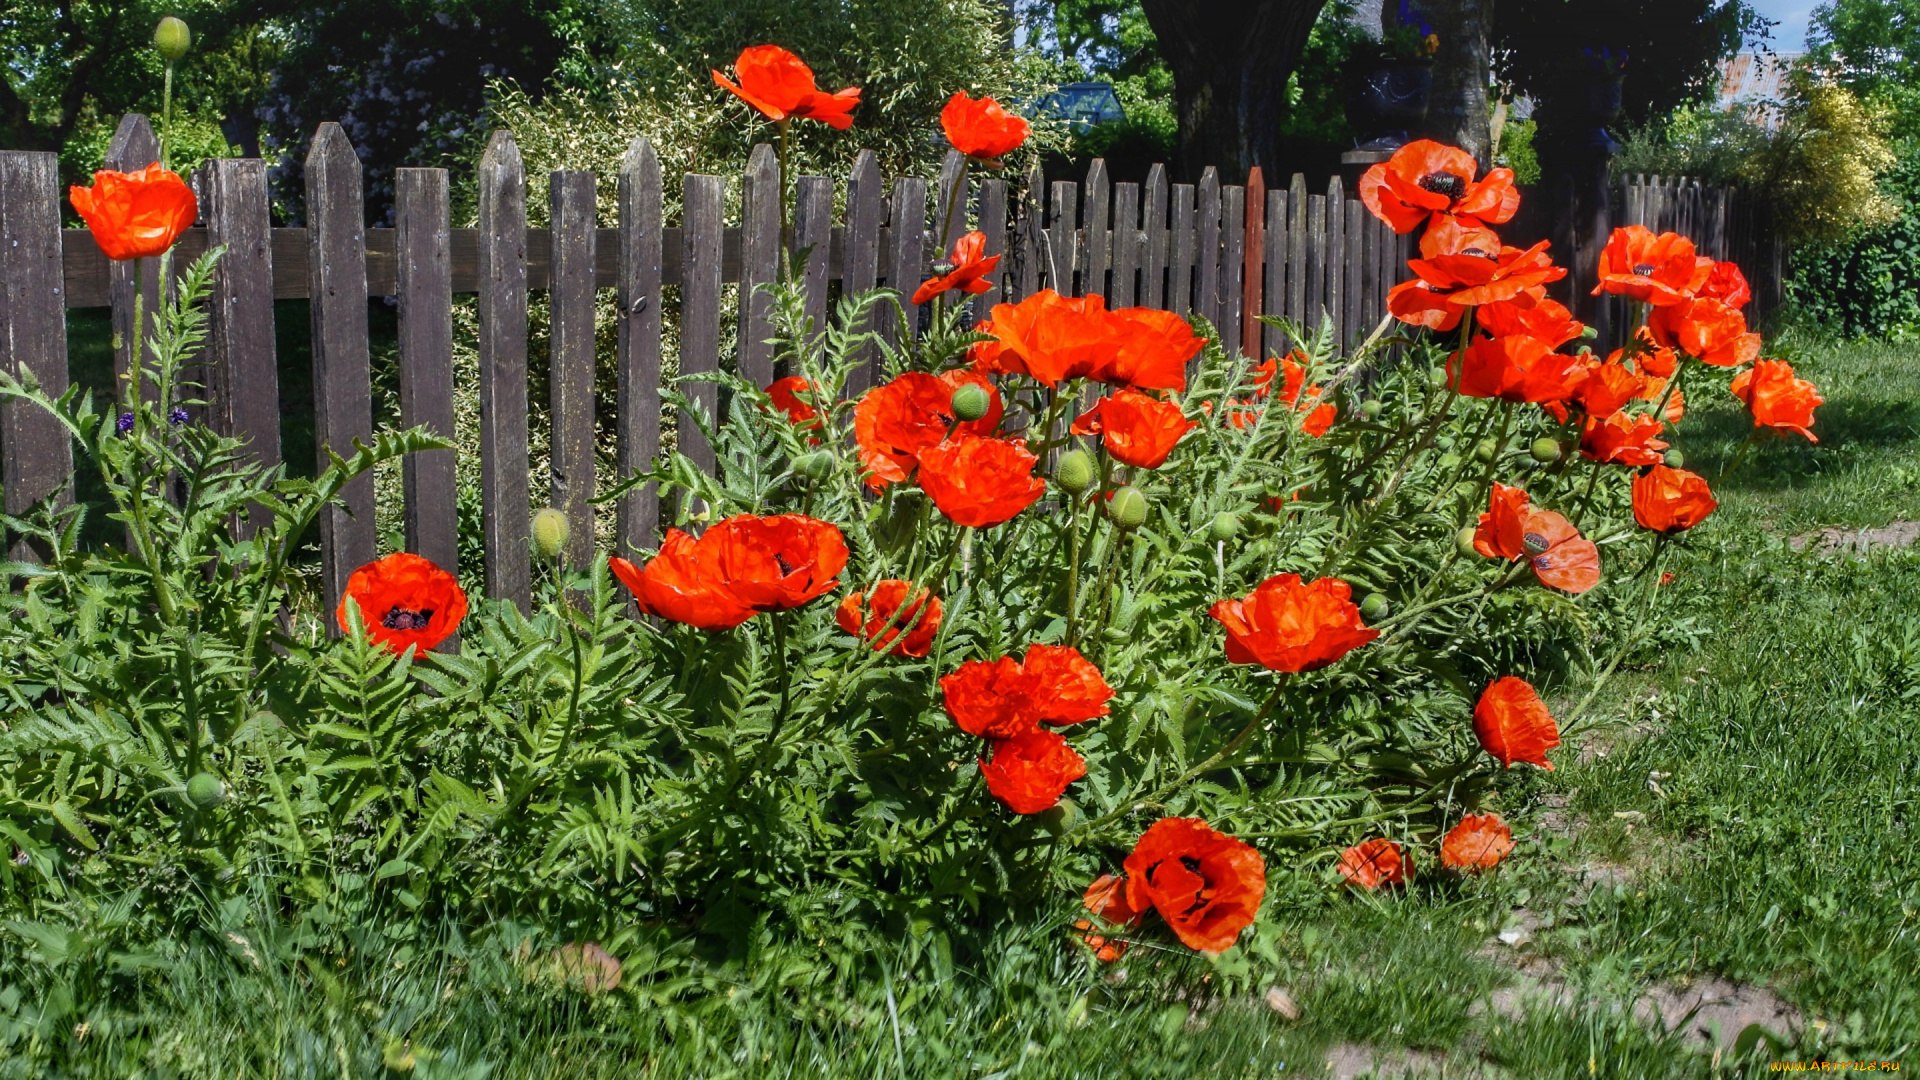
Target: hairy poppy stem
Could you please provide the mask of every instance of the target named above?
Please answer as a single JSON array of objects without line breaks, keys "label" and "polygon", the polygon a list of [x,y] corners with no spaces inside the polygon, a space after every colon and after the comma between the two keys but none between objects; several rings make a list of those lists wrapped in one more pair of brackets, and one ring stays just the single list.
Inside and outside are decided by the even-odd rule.
[{"label": "hairy poppy stem", "polygon": [[1646,603],[1640,616],[1605,669],[1595,680],[1586,694],[1570,714],[1562,729],[1563,735],[1570,735],[1577,730],[1588,709],[1639,639],[1655,608],[1660,581],[1659,564],[1670,536],[1662,532],[1656,536],[1654,548],[1644,573],[1648,574],[1650,580]]},{"label": "hairy poppy stem", "polygon": [[1749,453],[1757,443],[1757,439],[1760,429],[1757,425],[1749,433],[1733,457],[1719,472],[1715,479],[1714,484],[1716,488],[1726,480],[1745,460]]},{"label": "hairy poppy stem", "polygon": [[1066,588],[1066,620],[1065,645],[1075,647],[1077,643],[1077,601],[1080,561],[1080,537],[1078,523],[1078,496],[1067,494],[1068,505],[1069,561]]}]

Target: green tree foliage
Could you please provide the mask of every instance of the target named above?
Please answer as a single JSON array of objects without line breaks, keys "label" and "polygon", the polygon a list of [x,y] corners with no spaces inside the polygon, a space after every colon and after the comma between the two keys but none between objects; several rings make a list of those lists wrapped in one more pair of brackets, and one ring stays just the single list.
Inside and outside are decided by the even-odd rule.
[{"label": "green tree foliage", "polygon": [[1914,79],[1920,75],[1920,3],[1915,0],[1830,0],[1815,9],[1808,27],[1808,62],[1863,97],[1888,103],[1897,135],[1904,136],[1920,135],[1920,87]]}]

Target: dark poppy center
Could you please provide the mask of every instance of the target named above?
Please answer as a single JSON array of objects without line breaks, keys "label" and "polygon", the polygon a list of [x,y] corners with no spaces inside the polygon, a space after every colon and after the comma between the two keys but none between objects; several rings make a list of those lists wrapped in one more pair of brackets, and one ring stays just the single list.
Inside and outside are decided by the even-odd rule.
[{"label": "dark poppy center", "polygon": [[426,629],[434,613],[431,608],[417,611],[403,608],[396,604],[382,617],[381,622],[385,628],[393,630],[421,630]]},{"label": "dark poppy center", "polygon": [[788,561],[784,555],[776,552],[773,557],[783,576],[788,575],[794,572],[794,568]]},{"label": "dark poppy center", "polygon": [[1451,200],[1458,200],[1465,194],[1466,183],[1460,176],[1446,172],[1432,172],[1420,178],[1417,184],[1423,189],[1446,197]]},{"label": "dark poppy center", "polygon": [[1537,571],[1546,571],[1552,569],[1552,564],[1549,556],[1544,554],[1536,556],[1532,560],[1532,566]]},{"label": "dark poppy center", "polygon": [[1547,538],[1537,532],[1527,532],[1522,539],[1527,551],[1532,554],[1539,555],[1547,551],[1551,545]]},{"label": "dark poppy center", "polygon": [[1649,276],[1654,272],[1655,268],[1653,264],[1645,263],[1641,263],[1633,265],[1632,269],[1633,275],[1645,277]]}]

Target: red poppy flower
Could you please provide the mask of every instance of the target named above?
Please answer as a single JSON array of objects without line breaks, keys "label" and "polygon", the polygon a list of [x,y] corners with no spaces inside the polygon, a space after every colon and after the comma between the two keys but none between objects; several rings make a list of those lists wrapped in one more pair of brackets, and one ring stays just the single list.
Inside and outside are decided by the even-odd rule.
[{"label": "red poppy flower", "polygon": [[[1278,396],[1285,404],[1307,414],[1301,422],[1301,430],[1313,438],[1323,437],[1337,418],[1337,407],[1331,403],[1318,403],[1323,391],[1319,386],[1306,387],[1307,367],[1294,358],[1305,356],[1296,351],[1278,362],[1284,379]],[[1263,375],[1256,378],[1255,384],[1263,394],[1273,378],[1273,358],[1269,358]],[[1248,426],[1236,422],[1235,426]]]},{"label": "red poppy flower", "polygon": [[924,587],[914,592],[911,583],[897,579],[885,579],[875,585],[870,602],[863,592],[853,592],[843,599],[836,612],[836,623],[845,632],[867,640],[875,651],[891,648],[892,655],[924,657],[928,654],[941,623],[943,612],[941,600]]},{"label": "red poppy flower", "polygon": [[1196,334],[1185,319],[1175,313],[1133,306],[1108,313],[1108,324],[1116,338],[1116,347],[1110,360],[1095,367],[1090,376],[1107,383],[1144,390],[1184,391],[1187,383],[1187,365],[1204,346],[1205,340]]},{"label": "red poppy flower", "polygon": [[1670,534],[1690,529],[1703,521],[1718,507],[1706,481],[1695,473],[1656,464],[1644,473],[1636,477],[1632,484],[1632,503],[1635,519],[1642,526],[1654,531]]},{"label": "red poppy flower", "polygon": [[1270,669],[1296,673],[1324,668],[1379,636],[1379,631],[1364,626],[1346,581],[1326,577],[1305,585],[1298,574],[1279,574],[1267,579],[1245,598],[1216,601],[1208,614],[1226,628],[1226,655],[1232,664],[1258,663]]},{"label": "red poppy flower", "polygon": [[1051,387],[1067,379],[1087,377],[1110,369],[1122,345],[1118,328],[1099,295],[1070,300],[1047,288],[1022,299],[1018,304],[996,304],[989,321],[979,327],[984,331],[990,327],[998,349],[991,353],[995,371],[1024,374]]},{"label": "red poppy flower", "polygon": [[351,601],[358,607],[367,638],[399,655],[411,647],[423,652],[433,650],[455,632],[469,609],[467,600],[455,577],[422,556],[398,552],[359,568],[351,574],[336,611],[336,620],[342,631],[348,630],[347,604]]},{"label": "red poppy flower", "polygon": [[1023,439],[1003,440],[964,434],[920,452],[919,486],[948,519],[959,525],[978,528],[991,527],[1011,519],[1040,498],[1046,490],[1046,483],[1030,474],[1038,458],[1027,450]]},{"label": "red poppy flower", "polygon": [[1600,576],[1597,545],[1584,538],[1562,515],[1532,507],[1527,492],[1495,482],[1490,497],[1488,511],[1480,516],[1474,535],[1474,549],[1487,558],[1526,559],[1542,584],[1574,594],[1583,593],[1598,583]]},{"label": "red poppy flower", "polygon": [[1574,394],[1587,374],[1584,364],[1576,357],[1552,351],[1544,342],[1523,335],[1497,338],[1478,338],[1463,354],[1457,353],[1448,359],[1450,377],[1458,364],[1455,389],[1465,396],[1538,403],[1567,400]]},{"label": "red poppy flower", "polygon": [[[819,412],[810,401],[800,395],[811,395],[811,387],[805,379],[795,376],[789,376],[777,380],[765,389],[774,406],[784,412],[795,426],[803,430],[820,428]],[[817,436],[809,437],[809,443],[817,443],[821,441]]]},{"label": "red poppy flower", "polygon": [[1664,432],[1664,425],[1658,418],[1646,415],[1630,416],[1622,412],[1617,412],[1603,419],[1588,419],[1583,426],[1581,438],[1581,453],[1593,461],[1634,466],[1657,464],[1670,444],[1658,437]]},{"label": "red poppy flower", "polygon": [[1508,769],[1516,761],[1534,764],[1553,772],[1553,766],[1544,755],[1560,743],[1558,729],[1544,703],[1531,685],[1521,678],[1506,675],[1489,685],[1476,705],[1473,716],[1474,731],[1483,749]]},{"label": "red poppy flower", "polygon": [[1478,307],[1475,314],[1476,327],[1495,337],[1526,336],[1542,342],[1550,348],[1556,348],[1580,337],[1585,328],[1583,323],[1573,318],[1568,308],[1554,300],[1525,293],[1515,299],[1484,304]]},{"label": "red poppy flower", "polygon": [[1073,724],[1109,715],[1108,701],[1116,694],[1105,681],[1101,672],[1076,649],[1068,646],[1031,645],[1023,658],[1023,669],[1038,680],[1034,691],[1035,697],[1029,712],[1035,722],[1059,726]]},{"label": "red poppy flower", "polygon": [[198,207],[193,191],[178,175],[155,164],[131,172],[95,171],[93,187],[70,186],[69,196],[72,207],[84,219],[98,246],[111,260],[127,260],[157,256],[167,251],[197,217]]},{"label": "red poppy flower", "polygon": [[1762,359],[1756,362],[1753,367],[1735,376],[1729,389],[1750,408],[1756,427],[1764,426],[1786,431],[1794,431],[1817,443],[1818,439],[1810,430],[1814,420],[1813,410],[1824,402],[1813,383],[1795,377],[1794,370],[1788,362]]},{"label": "red poppy flower", "polygon": [[1440,859],[1443,866],[1457,870],[1468,871],[1494,868],[1514,849],[1510,827],[1496,813],[1483,815],[1467,815],[1442,839]]},{"label": "red poppy flower", "polygon": [[984,232],[975,231],[967,233],[956,240],[950,255],[954,267],[950,272],[927,280],[913,294],[911,304],[920,305],[945,292],[955,290],[968,294],[981,294],[993,288],[993,283],[985,280],[984,276],[996,268],[1002,256],[983,256],[986,239]]},{"label": "red poppy flower", "polygon": [[1198,818],[1164,818],[1147,829],[1125,861],[1127,906],[1139,912],[1153,906],[1184,944],[1198,951],[1217,954],[1232,946],[1242,930],[1253,923],[1264,895],[1266,882],[1263,856],[1250,845],[1217,831]]},{"label": "red poppy flower", "polygon": [[1000,158],[1023,145],[1030,133],[1030,124],[1023,118],[1008,112],[993,97],[985,96],[977,100],[969,98],[964,92],[956,92],[942,110],[941,125],[951,144],[963,154],[990,165],[998,165]]},{"label": "red poppy flower", "polygon": [[[1144,916],[1144,910],[1134,909],[1128,901],[1124,879],[1110,874],[1102,874],[1091,883],[1083,895],[1083,903],[1087,910],[1103,923],[1102,930],[1129,929],[1138,926]],[[1096,932],[1093,923],[1083,919],[1075,921],[1074,928],[1086,932],[1083,938],[1101,962],[1111,963],[1121,958],[1127,950],[1127,943]]]},{"label": "red poppy flower", "polygon": [[1592,294],[1613,293],[1662,307],[1679,304],[1689,299],[1705,284],[1714,266],[1713,260],[1697,257],[1692,241],[1675,233],[1654,234],[1643,226],[1633,225],[1614,230],[1601,254],[1599,265],[1599,282]]},{"label": "red poppy flower", "polygon": [[1084,760],[1058,733],[1033,728],[1009,738],[992,740],[990,757],[978,762],[989,792],[1016,813],[1025,815],[1042,812],[1056,805],[1068,786],[1087,774]]},{"label": "red poppy flower", "polygon": [[619,556],[608,559],[614,576],[632,593],[641,612],[708,631],[729,630],[743,623],[757,612],[727,589],[712,564],[712,551],[702,551],[693,537],[677,529],[670,529],[657,555],[643,568]]},{"label": "red poppy flower", "polygon": [[1609,417],[1640,396],[1645,389],[1646,378],[1614,358],[1620,355],[1617,351],[1607,362],[1589,364],[1586,377],[1574,395],[1574,399],[1590,417]]},{"label": "red poppy flower", "polygon": [[1180,439],[1199,424],[1188,420],[1177,405],[1157,400],[1129,389],[1120,389],[1096,402],[1092,409],[1072,421],[1071,432],[1076,435],[1099,435],[1106,451],[1122,463],[1143,469],[1157,469],[1164,463]]},{"label": "red poppy flower", "polygon": [[1374,838],[1343,850],[1338,866],[1339,874],[1354,886],[1371,891],[1383,886],[1406,885],[1412,875],[1411,863],[1400,845],[1384,838]]},{"label": "red poppy flower", "polygon": [[1705,282],[1697,291],[1698,296],[1720,300],[1733,308],[1743,308],[1751,299],[1751,290],[1747,279],[1735,263],[1727,261],[1714,262]]},{"label": "red poppy flower", "polygon": [[1421,258],[1410,260],[1408,265],[1428,287],[1447,296],[1448,302],[1457,307],[1470,307],[1492,302],[1509,301],[1530,290],[1566,276],[1566,269],[1555,266],[1545,253],[1549,243],[1544,240],[1525,250],[1502,245],[1493,231],[1479,227],[1465,227],[1452,218],[1430,227],[1421,242]]},{"label": "red poppy flower", "polygon": [[1647,328],[1658,346],[1678,349],[1714,366],[1733,367],[1756,359],[1761,343],[1760,334],[1748,332],[1746,320],[1739,310],[1713,298],[1684,300],[1655,310],[1648,319]]},{"label": "red poppy flower", "polygon": [[753,516],[737,515],[710,527],[697,541],[679,530],[670,530],[658,554],[643,569],[618,556],[609,560],[613,573],[633,593],[642,612],[709,631],[736,627],[758,612],[800,607],[836,587],[849,553],[837,526],[802,515]]},{"label": "red poppy flower", "polygon": [[[952,433],[988,435],[998,426],[1004,410],[997,390],[986,377],[971,369],[956,369],[939,376],[909,371],[865,393],[855,407],[855,434],[861,466],[867,471],[866,486],[877,491],[889,484],[906,480],[919,463],[920,453],[939,444]],[[967,382],[985,387],[990,395],[989,411],[978,420],[956,423],[951,403],[954,390]]]},{"label": "red poppy flower", "polygon": [[830,95],[818,90],[812,70],[793,53],[774,44],[748,47],[739,55],[734,66],[740,84],[729,81],[717,69],[711,73],[715,84],[733,93],[769,119],[778,122],[793,118],[819,120],[838,130],[846,130],[852,125],[852,109],[859,104],[860,90],[852,87]]},{"label": "red poppy flower", "polygon": [[1033,700],[1041,679],[1012,657],[1002,657],[994,661],[970,661],[940,680],[946,711],[962,731],[978,737],[1004,739],[1035,729],[1037,722],[1033,717]]},{"label": "red poppy flower", "polygon": [[1431,217],[1452,215],[1496,225],[1510,220],[1518,208],[1519,196],[1511,169],[1494,169],[1476,183],[1476,162],[1465,151],[1428,140],[1418,140],[1401,147],[1389,161],[1372,166],[1358,183],[1358,194],[1368,210],[1399,233],[1409,233]]}]

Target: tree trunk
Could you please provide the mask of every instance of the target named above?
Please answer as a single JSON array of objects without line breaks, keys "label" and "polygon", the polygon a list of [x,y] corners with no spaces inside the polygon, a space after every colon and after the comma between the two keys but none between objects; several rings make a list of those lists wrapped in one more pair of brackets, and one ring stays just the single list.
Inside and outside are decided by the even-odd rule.
[{"label": "tree trunk", "polygon": [[1432,19],[1440,40],[1434,59],[1434,77],[1426,132],[1430,137],[1466,149],[1484,168],[1490,166],[1496,148],[1491,143],[1487,89],[1490,81],[1491,37],[1494,0],[1426,0],[1421,7]]},{"label": "tree trunk", "polygon": [[1177,168],[1184,178],[1195,178],[1209,165],[1218,166],[1224,178],[1238,178],[1257,164],[1270,176],[1285,175],[1279,152],[1281,125],[1288,111],[1287,82],[1325,0],[1142,0],[1142,7],[1174,76],[1179,110],[1180,143]]}]

